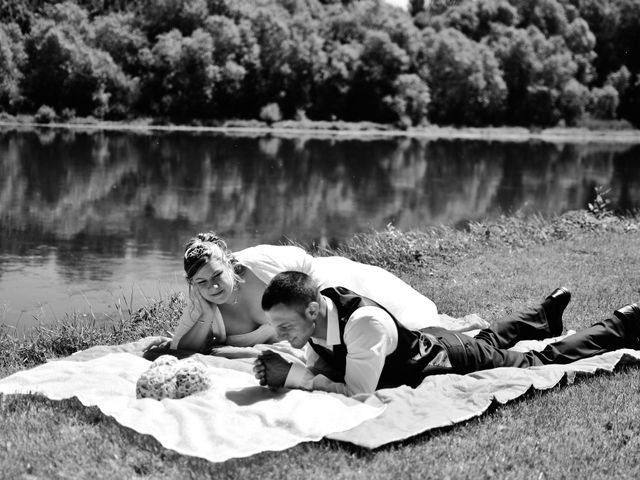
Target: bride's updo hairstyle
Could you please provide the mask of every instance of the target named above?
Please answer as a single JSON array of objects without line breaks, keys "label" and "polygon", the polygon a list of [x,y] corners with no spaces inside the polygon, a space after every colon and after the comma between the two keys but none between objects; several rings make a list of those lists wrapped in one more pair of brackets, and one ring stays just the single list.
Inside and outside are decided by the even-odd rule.
[{"label": "bride's updo hairstyle", "polygon": [[236,286],[243,281],[242,277],[245,267],[237,261],[233,254],[228,248],[225,242],[213,232],[207,232],[205,233],[199,233],[185,244],[184,259],[184,267],[186,278],[189,283],[192,278],[202,267],[213,259],[219,260],[224,265],[228,267],[233,274]]}]

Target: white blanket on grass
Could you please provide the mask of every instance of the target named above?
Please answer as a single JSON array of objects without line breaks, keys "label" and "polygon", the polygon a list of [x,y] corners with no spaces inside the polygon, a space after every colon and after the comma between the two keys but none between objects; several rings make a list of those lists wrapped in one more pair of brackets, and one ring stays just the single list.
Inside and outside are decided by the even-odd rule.
[{"label": "white blanket on grass", "polygon": [[[137,380],[150,364],[140,356],[142,342],[115,347],[121,352],[107,353],[110,349],[103,347],[82,352],[81,358],[70,358],[47,363],[0,380],[0,393],[11,394],[38,393],[55,400],[77,397],[85,406],[97,406],[105,414],[111,416],[121,424],[143,434],[152,435],[165,447],[186,455],[201,457],[213,462],[218,462],[237,457],[243,457],[265,451],[284,450],[305,441],[316,441],[332,433],[351,428],[380,414],[385,405],[373,396],[364,402],[336,394],[296,391],[275,391],[259,386],[251,372],[251,364],[246,361],[198,355],[192,356],[205,364],[212,381],[212,388],[182,399],[136,399],[135,386]],[[254,357],[260,349],[247,348],[247,355]],[[125,351],[138,351],[138,356]]]},{"label": "white blanket on grass", "polygon": [[[530,390],[546,390],[558,385],[564,378],[570,385],[577,375],[590,375],[599,372],[612,372],[620,365],[640,362],[640,350],[621,349],[565,365],[549,365],[524,369],[514,368],[497,368],[464,375],[447,374],[427,377],[416,390],[405,386],[392,389],[379,390],[376,395],[388,406],[381,415],[350,430],[329,435],[328,438],[348,442],[371,449],[396,441],[400,441],[433,429],[445,427],[468,420],[482,414],[495,402],[504,404],[521,396]],[[528,341],[517,344],[513,350],[539,350],[556,338],[543,341]]]},{"label": "white blanket on grass", "polygon": [[[180,400],[135,399],[135,381],[150,364],[138,355],[150,338],[126,345],[95,347],[62,360],[55,361],[0,379],[0,394],[39,393],[53,399],[77,397],[83,404],[98,406],[102,412],[113,417],[123,425],[154,437],[165,447],[186,455],[197,456],[215,462],[265,451],[283,450],[304,441],[313,441],[326,437],[370,448],[405,439],[428,430],[458,423],[482,414],[494,401],[505,403],[522,395],[531,389],[550,389],[566,377],[570,382],[576,374],[591,374],[597,371],[612,371],[619,363],[629,361],[640,362],[640,351],[620,350],[565,365],[552,365],[527,369],[501,368],[464,375],[442,375],[429,377],[416,389],[405,387],[381,390],[360,402],[337,394],[291,390],[272,391],[259,386],[251,373],[252,361],[262,349],[271,348],[297,358],[301,353],[284,344],[243,348],[225,347],[220,353],[228,357],[195,356],[208,366],[214,388]],[[541,348],[546,342],[522,342],[513,348],[522,350]]]}]

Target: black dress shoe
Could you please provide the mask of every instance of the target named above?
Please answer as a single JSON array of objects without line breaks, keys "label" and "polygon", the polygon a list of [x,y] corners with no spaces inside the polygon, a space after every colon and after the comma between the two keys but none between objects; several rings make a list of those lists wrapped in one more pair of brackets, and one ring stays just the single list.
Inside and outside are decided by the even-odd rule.
[{"label": "black dress shoe", "polygon": [[547,296],[546,299],[556,299],[564,303],[564,309],[567,306],[571,298],[571,293],[566,287],[560,287],[555,289],[552,293]]},{"label": "black dress shoe", "polygon": [[564,311],[571,299],[571,293],[567,288],[561,287],[556,289],[550,294],[548,295],[543,303],[543,306],[547,320],[550,332],[552,336],[558,336],[562,334],[563,328],[562,316]]},{"label": "black dress shoe", "polygon": [[615,311],[614,314],[620,318],[627,319],[631,320],[632,322],[636,322],[640,324],[640,306],[635,303],[634,304],[630,304],[623,307]]},{"label": "black dress shoe", "polygon": [[615,311],[614,315],[622,320],[625,326],[625,336],[630,342],[627,346],[634,349],[640,349],[640,305],[633,303],[625,306]]}]

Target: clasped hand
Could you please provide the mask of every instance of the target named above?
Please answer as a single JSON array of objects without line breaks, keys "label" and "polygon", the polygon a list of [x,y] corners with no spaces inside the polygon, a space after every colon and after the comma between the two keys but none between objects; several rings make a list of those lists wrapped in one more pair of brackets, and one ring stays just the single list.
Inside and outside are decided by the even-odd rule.
[{"label": "clasped hand", "polygon": [[270,350],[267,350],[259,355],[255,361],[253,369],[255,376],[259,381],[260,385],[267,386],[274,388],[278,388],[283,386],[291,367],[291,363],[278,354]]}]

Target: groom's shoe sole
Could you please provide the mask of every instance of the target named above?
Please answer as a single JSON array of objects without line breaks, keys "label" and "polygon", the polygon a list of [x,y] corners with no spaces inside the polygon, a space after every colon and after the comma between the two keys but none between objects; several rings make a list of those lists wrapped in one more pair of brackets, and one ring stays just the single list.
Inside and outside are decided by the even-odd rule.
[{"label": "groom's shoe sole", "polygon": [[635,303],[634,304],[630,304],[623,307],[619,309],[614,312],[618,317],[622,316],[627,318],[633,321],[640,322],[640,306]]},{"label": "groom's shoe sole", "polygon": [[633,303],[625,306],[615,311],[614,315],[623,320],[629,320],[627,326],[630,326],[635,329],[636,335],[634,343],[631,347],[636,349],[640,349],[640,307],[637,303]]},{"label": "groom's shoe sole", "polygon": [[[558,287],[544,299],[552,302],[553,306],[550,313],[547,318],[549,329],[551,336],[558,336],[562,334],[563,326],[562,316],[564,311],[571,300],[571,293],[566,287]],[[545,309],[545,315],[547,312]]]}]

